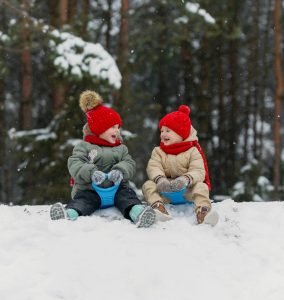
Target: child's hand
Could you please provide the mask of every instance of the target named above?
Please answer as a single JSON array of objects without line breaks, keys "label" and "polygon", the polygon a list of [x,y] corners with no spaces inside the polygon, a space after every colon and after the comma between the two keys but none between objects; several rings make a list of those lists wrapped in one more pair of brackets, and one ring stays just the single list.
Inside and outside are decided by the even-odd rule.
[{"label": "child's hand", "polygon": [[162,178],[159,179],[157,183],[156,188],[157,192],[169,192],[171,191],[170,182],[167,178],[162,177]]},{"label": "child's hand", "polygon": [[118,184],[122,181],[123,177],[123,175],[121,171],[117,170],[114,170],[110,171],[108,175],[108,179],[114,183],[114,184]]},{"label": "child's hand", "polygon": [[188,185],[190,182],[189,178],[185,176],[182,176],[178,177],[170,182],[171,191],[179,191],[183,189],[184,187],[188,186]]},{"label": "child's hand", "polygon": [[106,178],[106,174],[104,172],[100,171],[94,171],[94,172],[91,177],[92,181],[97,185],[99,185],[103,183]]}]

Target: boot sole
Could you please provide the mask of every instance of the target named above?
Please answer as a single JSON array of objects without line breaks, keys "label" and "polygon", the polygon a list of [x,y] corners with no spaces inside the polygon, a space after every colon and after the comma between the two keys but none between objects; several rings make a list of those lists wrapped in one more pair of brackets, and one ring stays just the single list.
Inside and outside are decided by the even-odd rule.
[{"label": "boot sole", "polygon": [[161,212],[157,209],[154,209],[154,210],[156,214],[156,221],[166,222],[167,221],[172,220],[172,216],[165,214]]},{"label": "boot sole", "polygon": [[52,206],[50,210],[50,218],[53,220],[66,219],[66,213],[64,208],[62,204],[61,203],[57,203],[53,205]]},{"label": "boot sole", "polygon": [[218,213],[217,212],[213,210],[214,211],[211,211],[206,215],[202,224],[208,224],[212,226],[214,226],[218,223],[219,217]]},{"label": "boot sole", "polygon": [[140,228],[144,227],[148,227],[152,226],[155,222],[156,218],[156,215],[154,209],[150,207],[146,207],[142,213],[140,215],[137,223],[136,224],[137,227]]}]

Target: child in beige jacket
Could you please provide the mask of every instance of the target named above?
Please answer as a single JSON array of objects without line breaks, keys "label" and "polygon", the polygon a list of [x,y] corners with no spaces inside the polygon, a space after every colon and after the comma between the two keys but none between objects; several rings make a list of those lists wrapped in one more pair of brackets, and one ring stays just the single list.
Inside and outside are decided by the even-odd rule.
[{"label": "child in beige jacket", "polygon": [[186,191],[184,197],[188,200],[194,202],[196,216],[198,224],[203,223],[214,225],[218,222],[218,214],[211,209],[211,203],[209,197],[209,191],[211,187],[206,159],[198,142],[197,132],[191,125],[191,121],[189,117],[190,109],[187,105],[181,105],[178,110],[170,113],[165,116],[160,120],[159,125],[161,132],[160,137],[161,141],[159,147],[155,147],[153,151],[147,167],[147,172],[149,180],[144,183],[142,190],[146,201],[155,209],[157,216],[160,220],[166,220],[171,218],[164,204],[169,202],[165,197],[161,196],[160,192],[172,192],[179,191],[186,187]]}]

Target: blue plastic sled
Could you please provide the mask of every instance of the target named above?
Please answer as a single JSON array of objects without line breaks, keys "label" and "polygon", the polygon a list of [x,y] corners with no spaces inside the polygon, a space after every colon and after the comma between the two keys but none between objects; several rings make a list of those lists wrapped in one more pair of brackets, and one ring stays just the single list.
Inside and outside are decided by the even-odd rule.
[{"label": "blue plastic sled", "polygon": [[[102,209],[114,206],[114,201],[115,195],[118,189],[120,184],[115,185],[108,188],[103,188],[98,186],[93,182],[92,181],[92,186],[95,191],[99,194],[101,200],[101,204],[100,208]],[[107,173],[106,176],[106,180],[108,176],[108,174]]]},{"label": "blue plastic sled", "polygon": [[186,191],[186,187],[182,189],[182,190],[174,192],[161,192],[160,194],[166,198],[171,202],[169,203],[175,205],[186,204],[193,204],[193,201],[189,201],[186,199],[185,199],[184,195]]}]

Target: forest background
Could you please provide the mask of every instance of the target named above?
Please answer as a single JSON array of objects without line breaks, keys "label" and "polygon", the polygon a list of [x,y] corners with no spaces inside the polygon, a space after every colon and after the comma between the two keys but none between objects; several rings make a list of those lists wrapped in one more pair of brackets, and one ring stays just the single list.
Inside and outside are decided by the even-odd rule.
[{"label": "forest background", "polygon": [[59,201],[67,202],[70,197],[69,176],[66,163],[74,145],[82,136],[82,128],[86,120],[78,105],[79,94],[88,88],[99,92],[106,102],[119,111],[124,121],[123,136],[131,154],[137,163],[137,174],[133,181],[139,189],[146,179],[145,168],[153,147],[159,144],[158,120],[166,113],[175,110],[182,104],[190,105],[192,125],[197,129],[200,143],[207,157],[212,185],[211,198],[217,201],[230,196],[236,201],[267,201],[284,199],[283,164],[284,159],[283,142],[283,120],[281,113],[283,106],[283,49],[284,1],[278,0],[207,0],[195,1],[163,0],[54,0],[46,1],[32,0],[10,1],[0,0],[0,204],[49,204]]}]

